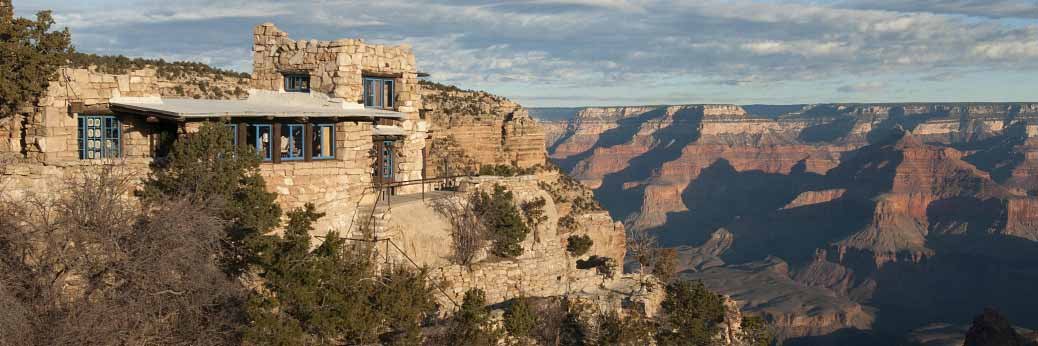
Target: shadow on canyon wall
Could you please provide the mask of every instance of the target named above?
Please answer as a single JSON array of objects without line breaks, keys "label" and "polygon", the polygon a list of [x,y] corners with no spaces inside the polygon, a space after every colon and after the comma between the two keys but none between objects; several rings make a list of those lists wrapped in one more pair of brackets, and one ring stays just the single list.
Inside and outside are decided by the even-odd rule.
[{"label": "shadow on canyon wall", "polygon": [[[597,148],[607,148],[628,143],[633,140],[644,122],[660,120],[666,116],[666,108],[660,108],[639,115],[634,117],[622,119],[617,122],[617,126],[600,134],[597,139],[595,144],[585,151],[560,160],[556,160],[556,164],[566,172],[572,172],[578,163],[592,156]],[[557,142],[557,145],[563,143],[574,134],[570,132]],[[555,148],[549,148],[549,152],[554,152]]]},{"label": "shadow on canyon wall", "polygon": [[[684,148],[699,138],[699,129],[703,118],[702,109],[698,108],[683,108],[678,110],[671,116],[673,123],[668,126],[659,129],[652,134],[652,147],[644,154],[630,160],[627,167],[619,171],[603,176],[601,187],[595,191],[595,196],[614,217],[622,219],[641,210],[644,193],[644,186],[632,187],[626,187],[625,182],[642,182],[656,175],[662,164],[678,159],[681,155]],[[649,113],[655,113],[660,110],[655,110]]]}]

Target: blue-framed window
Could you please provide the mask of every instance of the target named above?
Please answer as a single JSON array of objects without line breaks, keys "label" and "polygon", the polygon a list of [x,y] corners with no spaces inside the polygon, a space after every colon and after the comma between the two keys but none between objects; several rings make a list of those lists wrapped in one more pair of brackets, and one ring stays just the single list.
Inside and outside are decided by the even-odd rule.
[{"label": "blue-framed window", "polygon": [[78,116],[78,139],[80,159],[91,159],[114,158],[121,157],[121,125],[119,120],[114,116]]},{"label": "blue-framed window", "polygon": [[311,146],[312,154],[312,159],[332,159],[335,155],[335,124],[312,124],[313,133],[311,136],[312,142]]},{"label": "blue-framed window", "polygon": [[272,158],[272,142],[273,136],[271,124],[249,124],[247,131],[247,143],[250,147],[254,148],[261,158],[266,161],[270,161]]},{"label": "blue-framed window", "polygon": [[283,160],[300,160],[304,159],[305,153],[305,146],[304,133],[305,125],[301,124],[281,124],[280,143],[280,158]]},{"label": "blue-framed window", "polygon": [[383,141],[381,157],[382,162],[381,166],[382,170],[381,174],[384,179],[392,179],[394,175],[394,141],[388,140]]},{"label": "blue-framed window", "polygon": [[308,93],[310,90],[310,76],[307,74],[284,74],[284,88],[286,92],[299,92]]},{"label": "blue-framed window", "polygon": [[364,77],[364,98],[366,107],[386,109],[391,109],[394,107],[395,89],[395,80],[388,78]]}]

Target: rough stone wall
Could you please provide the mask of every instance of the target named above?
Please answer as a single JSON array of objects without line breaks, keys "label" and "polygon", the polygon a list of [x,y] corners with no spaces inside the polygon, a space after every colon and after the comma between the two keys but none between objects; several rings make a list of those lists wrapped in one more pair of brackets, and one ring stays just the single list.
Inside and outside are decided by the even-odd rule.
[{"label": "rough stone wall", "polygon": [[[126,96],[137,97],[158,95],[154,68],[133,71],[125,75],[116,75],[100,73],[86,69],[73,69],[63,68],[58,71],[59,80],[51,82],[44,96],[39,99],[32,112],[25,121],[24,137],[25,145],[25,158],[37,162],[52,164],[57,164],[78,159],[77,129],[79,113],[70,112],[70,110],[86,113],[108,114],[108,102],[113,97]],[[148,141],[144,134],[143,124],[135,119],[122,117],[123,144],[124,158],[140,158],[149,156]]]},{"label": "rough stone wall", "polygon": [[[421,96],[418,91],[417,68],[412,50],[408,45],[394,46],[369,44],[359,39],[343,39],[332,41],[304,40],[293,40],[271,23],[255,26],[254,33],[252,87],[261,90],[283,91],[285,73],[307,73],[310,77],[311,92],[321,93],[355,107],[363,105],[363,76],[374,76],[394,79],[395,110],[406,114],[399,124],[408,134],[399,148],[402,154],[397,163],[396,180],[422,179],[422,151],[425,147],[427,125],[418,117],[418,110],[421,104]],[[411,192],[414,187],[402,188],[400,192]]]},{"label": "rough stone wall", "polygon": [[[461,90],[432,83],[424,83],[420,89],[423,101],[421,110],[424,118],[431,123],[431,136],[435,141],[452,137],[468,158],[470,169],[477,170],[482,165],[495,165],[504,164],[524,168],[544,164],[546,160],[544,134],[544,130],[538,122],[529,115],[526,109],[514,102],[502,97],[483,92]],[[430,162],[429,177],[445,173],[438,162]]]},{"label": "rough stone wall", "polygon": [[371,178],[371,124],[364,122],[341,122],[336,127],[336,158],[329,160],[316,160],[309,162],[283,162],[278,164],[262,163],[259,171],[266,181],[268,190],[278,194],[277,201],[285,211],[302,207],[307,203],[313,203],[318,211],[327,214],[313,225],[316,236],[335,230],[345,233],[358,210],[357,205],[366,195],[370,195]]}]

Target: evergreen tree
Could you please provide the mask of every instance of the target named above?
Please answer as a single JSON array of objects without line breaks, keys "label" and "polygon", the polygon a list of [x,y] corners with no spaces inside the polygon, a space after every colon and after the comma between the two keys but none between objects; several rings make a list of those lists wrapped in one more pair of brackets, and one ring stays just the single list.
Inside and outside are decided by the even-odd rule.
[{"label": "evergreen tree", "polygon": [[13,7],[10,0],[0,0],[0,119],[21,106],[30,104],[40,97],[54,78],[58,68],[66,63],[72,50],[70,43],[70,34],[67,28],[60,31],[53,31],[51,28],[54,23],[50,10],[38,12],[35,20],[14,17]]},{"label": "evergreen tree", "polygon": [[259,257],[259,274],[264,282],[265,292],[250,302],[249,311],[252,322],[245,334],[246,342],[264,344],[268,343],[289,345],[308,344],[368,344],[381,341],[392,344],[416,344],[420,339],[420,322],[435,311],[431,288],[425,270],[385,269],[381,275],[376,275],[370,247],[364,245],[350,246],[335,232],[329,233],[322,244],[312,251],[310,240],[311,224],[324,215],[314,211],[314,207],[308,204],[305,208],[288,213],[289,221],[283,236],[263,236],[260,241],[263,255]]},{"label": "evergreen tree", "polygon": [[447,336],[449,344],[454,345],[485,346],[496,346],[502,335],[501,331],[493,326],[486,304],[485,293],[479,289],[471,289],[465,293],[462,304],[459,310],[453,317]]},{"label": "evergreen tree", "polygon": [[473,196],[472,206],[474,211],[487,227],[488,237],[493,240],[491,252],[499,257],[513,258],[522,254],[523,250],[521,243],[530,231],[529,227],[525,223],[522,215],[516,205],[513,193],[500,185],[495,185],[493,193],[489,194],[482,192]]},{"label": "evergreen tree", "polygon": [[170,199],[188,199],[198,204],[207,205],[228,221],[226,251],[222,258],[226,270],[232,274],[239,274],[245,271],[249,263],[255,261],[256,250],[250,248],[258,237],[273,230],[280,222],[281,210],[275,200],[277,195],[267,191],[265,182],[258,170],[261,160],[253,149],[234,145],[232,131],[222,123],[203,123],[197,132],[182,137],[175,142],[168,160],[160,163],[144,186],[143,194],[146,201],[155,202]]},{"label": "evergreen tree", "polygon": [[701,282],[675,281],[666,286],[666,296],[661,306],[665,316],[662,322],[662,327],[657,336],[660,345],[711,345],[714,338],[719,332],[719,324],[724,321],[724,306],[720,296],[708,290]]}]

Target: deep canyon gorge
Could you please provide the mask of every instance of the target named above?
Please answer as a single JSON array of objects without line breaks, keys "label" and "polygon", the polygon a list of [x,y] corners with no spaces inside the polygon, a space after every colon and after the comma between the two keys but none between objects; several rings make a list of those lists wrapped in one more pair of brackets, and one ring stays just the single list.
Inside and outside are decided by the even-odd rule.
[{"label": "deep canyon gorge", "polygon": [[1038,282],[1038,129],[1038,103],[915,103],[911,104],[832,104],[779,106],[700,105],[535,109],[529,111],[543,121],[549,156],[565,171],[591,188],[604,207],[630,230],[654,233],[662,246],[678,248],[683,279],[702,280],[708,287],[739,300],[745,311],[761,314],[774,323],[786,344],[960,344],[971,317],[986,307],[996,307],[1022,328],[1038,328],[1038,300],[1030,298]]}]

